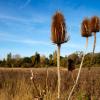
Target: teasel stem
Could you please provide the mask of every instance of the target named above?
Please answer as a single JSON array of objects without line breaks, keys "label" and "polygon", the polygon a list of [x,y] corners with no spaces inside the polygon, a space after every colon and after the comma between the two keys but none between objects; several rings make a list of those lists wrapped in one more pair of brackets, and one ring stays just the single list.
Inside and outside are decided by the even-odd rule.
[{"label": "teasel stem", "polygon": [[96,32],[94,32],[94,39],[93,50],[93,56],[94,54],[94,53],[96,45]]},{"label": "teasel stem", "polygon": [[60,100],[60,79],[61,81],[60,74],[60,49],[61,45],[59,44],[56,46],[58,47],[57,58],[57,65],[58,77],[58,100]]},{"label": "teasel stem", "polygon": [[40,93],[39,89],[38,89],[36,84],[34,80],[33,71],[31,69],[31,76],[32,74],[31,79],[32,81],[35,89],[39,97],[40,97]]},{"label": "teasel stem", "polygon": [[85,46],[87,49],[88,45],[88,37],[86,37],[86,44]]},{"label": "teasel stem", "polygon": [[72,94],[78,82],[80,75],[83,64],[84,59],[86,54],[87,48],[86,46],[86,50],[83,55],[81,63],[79,69],[78,73],[74,86],[73,86],[71,91],[68,97],[68,100],[70,100]]}]

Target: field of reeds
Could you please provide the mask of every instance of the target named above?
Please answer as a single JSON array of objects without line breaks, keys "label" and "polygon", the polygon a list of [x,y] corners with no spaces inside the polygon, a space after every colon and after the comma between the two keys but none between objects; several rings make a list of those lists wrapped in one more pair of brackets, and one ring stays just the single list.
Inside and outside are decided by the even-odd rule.
[{"label": "field of reeds", "polygon": [[[0,71],[0,100],[57,100],[57,69],[55,68],[34,68],[32,69],[34,78],[33,79],[33,80],[30,79],[31,75],[31,71],[30,73],[31,68],[24,68],[20,69],[16,68],[1,68]],[[83,68],[81,72],[80,78],[78,83],[72,95],[71,100],[100,100],[100,68],[90,68],[92,69]],[[60,70],[61,74],[61,100],[67,100],[69,92],[70,92],[74,82],[70,73],[65,68],[61,68]],[[78,71],[78,69],[76,69],[73,73],[73,77],[75,81]]]}]

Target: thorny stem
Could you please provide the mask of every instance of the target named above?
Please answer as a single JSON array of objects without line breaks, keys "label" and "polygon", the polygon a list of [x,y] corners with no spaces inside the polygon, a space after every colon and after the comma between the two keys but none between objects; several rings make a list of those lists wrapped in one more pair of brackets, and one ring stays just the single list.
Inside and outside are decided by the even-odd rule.
[{"label": "thorny stem", "polygon": [[40,97],[40,93],[35,83],[33,73],[31,69],[31,76],[32,74],[31,79],[34,85],[36,91],[39,97]]},{"label": "thorny stem", "polygon": [[[82,59],[79,69],[78,73],[74,86],[73,86],[71,91],[68,97],[68,100],[70,100],[72,94],[78,82],[80,74],[82,67],[85,55],[86,55],[86,52],[85,52],[82,58]],[[87,48],[86,47],[86,49],[87,49]]]},{"label": "thorny stem", "polygon": [[86,37],[86,49],[88,46],[88,37]]},{"label": "thorny stem", "polygon": [[94,39],[93,50],[93,55],[95,50],[96,44],[96,32],[94,32]]},{"label": "thorny stem", "polygon": [[58,44],[57,46],[58,46],[57,59],[57,64],[58,76],[58,100],[60,99],[60,79],[61,81],[60,76],[60,46],[62,45]]}]

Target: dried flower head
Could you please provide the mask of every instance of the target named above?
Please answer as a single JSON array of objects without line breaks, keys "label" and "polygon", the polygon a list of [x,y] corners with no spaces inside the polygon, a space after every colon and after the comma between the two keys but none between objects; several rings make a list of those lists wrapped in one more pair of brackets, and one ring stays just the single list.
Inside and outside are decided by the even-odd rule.
[{"label": "dried flower head", "polygon": [[99,32],[100,30],[100,21],[98,17],[96,16],[95,16],[91,18],[91,31],[94,32]]},{"label": "dried flower head", "polygon": [[58,44],[60,44],[66,42],[66,26],[64,17],[60,12],[56,12],[52,19],[51,33],[51,40],[52,38],[53,43]]},{"label": "dried flower head", "polygon": [[82,23],[81,26],[81,35],[84,37],[88,37],[92,35],[91,32],[90,24],[90,20],[87,18],[85,18]]}]

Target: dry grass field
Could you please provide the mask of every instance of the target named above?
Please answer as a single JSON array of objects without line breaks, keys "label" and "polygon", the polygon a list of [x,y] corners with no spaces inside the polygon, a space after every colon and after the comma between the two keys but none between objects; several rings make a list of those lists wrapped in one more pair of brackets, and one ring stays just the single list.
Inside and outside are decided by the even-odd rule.
[{"label": "dry grass field", "polygon": [[[33,82],[32,80],[30,80],[31,73],[30,72],[31,68],[22,68],[24,69],[16,68],[11,69],[9,68],[1,68],[0,71],[0,100],[57,100],[57,72],[56,68],[47,68],[49,69],[43,68],[32,68],[34,76]],[[78,84],[75,89],[74,91],[71,99],[74,100],[100,100],[100,68],[91,68],[90,70],[86,68],[83,68],[81,74]],[[70,73],[65,69],[63,68],[60,69],[61,75],[61,100],[67,100],[69,92],[70,92],[72,87],[74,83]],[[73,78],[76,79],[78,69],[76,69],[73,73]],[[48,74],[47,76],[47,72],[48,70]],[[37,99],[38,98],[40,99]]]}]

